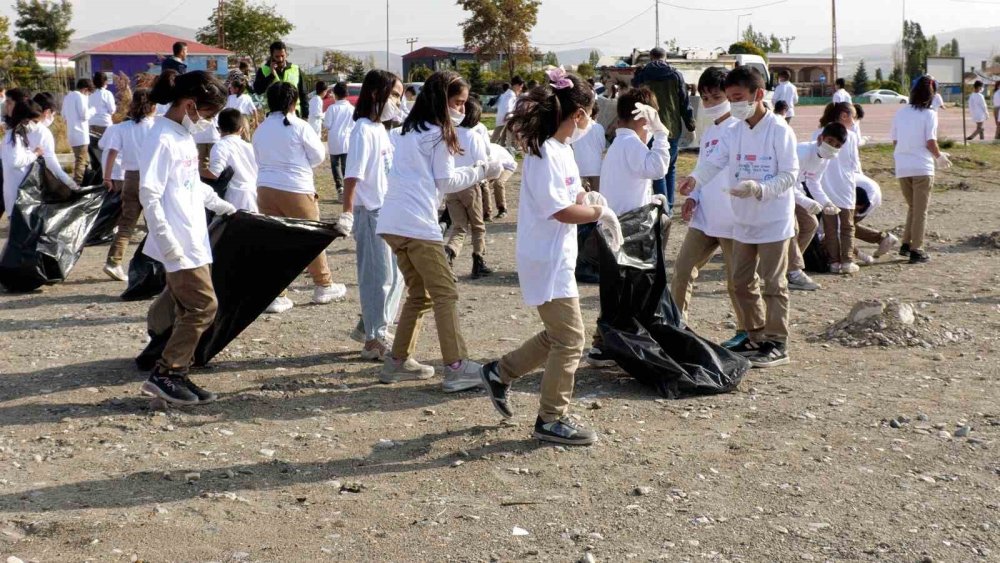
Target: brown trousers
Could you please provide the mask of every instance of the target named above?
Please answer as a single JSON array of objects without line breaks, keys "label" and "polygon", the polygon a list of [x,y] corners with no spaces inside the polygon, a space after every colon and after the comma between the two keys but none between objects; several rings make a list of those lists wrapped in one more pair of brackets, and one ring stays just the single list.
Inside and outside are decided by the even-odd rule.
[{"label": "brown trousers", "polygon": [[591,191],[600,192],[600,176],[586,176],[581,178],[582,187],[583,187],[585,191]]},{"label": "brown trousers", "polygon": [[927,212],[933,185],[934,176],[924,176],[920,177],[899,178],[900,187],[903,196],[908,206],[907,215],[901,242],[909,245],[911,250],[921,249],[923,245],[927,216]]},{"label": "brown trousers", "polygon": [[567,414],[574,387],[575,373],[585,346],[584,326],[578,298],[558,298],[540,305],[537,309],[545,329],[523,343],[519,348],[503,356],[499,363],[501,381],[508,384],[544,365],[541,387],[540,405],[538,415],[546,423],[559,419]]},{"label": "brown trousers", "polygon": [[72,147],[72,152],[74,157],[73,172],[72,178],[78,185],[82,183],[87,168],[89,163],[88,145],[79,145],[81,146]]},{"label": "brown trousers", "polygon": [[845,264],[852,263],[854,255],[853,248],[853,241],[855,232],[854,217],[855,209],[842,209],[838,215],[823,214],[822,218],[824,226],[824,235],[823,243],[831,263],[840,263]]},{"label": "brown trousers", "polygon": [[864,242],[875,244],[879,244],[886,235],[885,232],[869,228],[861,224],[864,218],[855,216],[855,237]]},{"label": "brown trousers", "polygon": [[485,252],[485,241],[486,227],[483,216],[481,188],[479,184],[457,193],[447,194],[445,201],[452,221],[451,232],[446,247],[451,249],[456,257],[460,255],[467,231],[471,231],[474,254],[482,256]]},{"label": "brown trousers", "polygon": [[[737,241],[733,242],[733,282],[742,318],[751,341],[758,343],[764,340],[786,342],[788,337],[789,313],[789,294],[786,275],[788,270],[787,263],[788,240],[759,244],[747,244]],[[760,287],[763,283],[763,296]]]},{"label": "brown trousers", "polygon": [[197,143],[198,159],[198,165],[199,171],[207,170],[209,165],[211,150],[215,143]]},{"label": "brown trousers", "polygon": [[139,171],[125,171],[125,179],[120,187],[122,195],[122,212],[117,223],[117,230],[108,252],[107,263],[117,265],[121,263],[126,249],[142,212],[142,208],[139,199]]},{"label": "brown trousers", "polygon": [[[261,214],[318,221],[320,217],[317,194],[299,194],[268,187],[260,186],[257,192],[258,206]],[[307,269],[313,281],[316,286],[332,286],[332,276],[330,272],[324,250],[308,265]]]},{"label": "brown trousers", "polygon": [[694,283],[697,279],[700,271],[710,260],[717,249],[721,248],[724,262],[724,272],[730,300],[737,319],[737,330],[745,330],[735,291],[732,275],[733,261],[733,239],[711,237],[694,228],[689,228],[675,261],[671,283],[671,294],[680,312],[685,323],[687,323],[688,311],[691,301]]},{"label": "brown trousers", "polygon": [[402,307],[392,350],[392,357],[401,360],[411,357],[414,352],[425,314],[433,309],[443,361],[447,365],[467,358],[466,346],[460,330],[457,308],[458,294],[454,276],[447,262],[442,243],[386,234],[382,237],[394,252],[407,288],[407,297]]},{"label": "brown trousers", "polygon": [[167,288],[151,304],[147,318],[147,328],[154,334],[162,334],[172,327],[173,329],[158,363],[161,370],[170,371],[184,371],[190,367],[196,347],[203,333],[214,321],[218,305],[212,281],[210,265],[205,265],[197,268],[166,273]]},{"label": "brown trousers", "polygon": [[818,228],[819,223],[818,219],[803,207],[795,205],[795,224],[796,236],[789,241],[788,260],[788,271],[800,271],[805,268],[805,264],[803,254],[813,239]]},{"label": "brown trousers", "polygon": [[506,183],[514,173],[504,170],[500,177],[494,180],[490,180],[481,184],[482,204],[483,213],[485,217],[493,217],[493,212],[494,204],[498,211],[507,209],[506,194]]}]

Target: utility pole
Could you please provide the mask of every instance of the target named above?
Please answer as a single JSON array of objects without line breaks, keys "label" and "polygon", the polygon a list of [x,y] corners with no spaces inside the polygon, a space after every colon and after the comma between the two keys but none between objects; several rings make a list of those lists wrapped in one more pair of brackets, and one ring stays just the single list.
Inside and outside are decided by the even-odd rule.
[{"label": "utility pole", "polygon": [[389,44],[390,40],[389,29],[389,0],[386,0],[386,70],[388,71],[390,68],[390,49]]},{"label": "utility pole", "polygon": [[779,39],[786,44],[786,53],[790,53],[790,42],[796,39],[795,35],[788,37],[784,37]]},{"label": "utility pole", "polygon": [[831,0],[832,16],[832,73],[831,84],[835,84],[837,79],[838,67],[838,56],[837,33],[836,0]]},{"label": "utility pole", "polygon": [[225,0],[219,0],[218,5],[218,27],[217,31],[218,33],[217,42],[219,47],[225,49]]},{"label": "utility pole", "polygon": [[660,34],[659,11],[659,0],[654,0],[655,10],[655,46],[660,48]]},{"label": "utility pole", "polygon": [[409,46],[409,51],[412,53],[414,49],[414,45],[417,41],[418,43],[418,38],[413,37],[415,38],[410,38],[406,39],[406,42]]},{"label": "utility pole", "polygon": [[908,84],[907,67],[907,58],[908,54],[906,44],[906,30],[907,26],[906,15],[906,0],[902,0],[902,11],[903,29],[901,37],[902,65],[900,76],[904,90]]}]

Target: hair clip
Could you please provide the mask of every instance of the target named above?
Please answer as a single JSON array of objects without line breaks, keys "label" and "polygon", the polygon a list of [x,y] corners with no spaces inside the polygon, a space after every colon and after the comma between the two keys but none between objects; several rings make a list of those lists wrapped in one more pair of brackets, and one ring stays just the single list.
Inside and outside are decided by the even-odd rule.
[{"label": "hair clip", "polygon": [[562,66],[558,67],[545,72],[550,82],[551,87],[555,89],[565,89],[573,86],[572,82],[568,77],[568,75]]}]

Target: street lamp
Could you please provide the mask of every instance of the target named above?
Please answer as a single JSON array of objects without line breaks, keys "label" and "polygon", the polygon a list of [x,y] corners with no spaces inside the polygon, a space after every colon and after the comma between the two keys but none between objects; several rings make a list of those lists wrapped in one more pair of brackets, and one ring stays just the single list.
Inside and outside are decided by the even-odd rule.
[{"label": "street lamp", "polygon": [[736,42],[740,42],[740,34],[741,26],[740,22],[741,18],[746,17],[752,16],[754,14],[752,13],[748,13],[744,14],[741,14],[737,16],[737,29]]}]

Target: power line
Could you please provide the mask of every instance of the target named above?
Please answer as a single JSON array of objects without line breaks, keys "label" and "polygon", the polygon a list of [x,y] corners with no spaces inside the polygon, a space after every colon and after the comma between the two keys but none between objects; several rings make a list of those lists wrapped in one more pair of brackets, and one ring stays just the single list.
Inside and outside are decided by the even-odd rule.
[{"label": "power line", "polygon": [[785,3],[789,0],[777,0],[769,3],[732,8],[699,8],[674,4],[661,0],[657,2],[663,5],[682,10],[706,12],[730,12],[757,9]]},{"label": "power line", "polygon": [[613,32],[623,27],[653,10],[655,6],[651,6],[625,21],[621,24],[599,34],[576,41],[560,43],[534,43],[535,45],[544,46],[563,46],[580,44],[603,36]]}]

